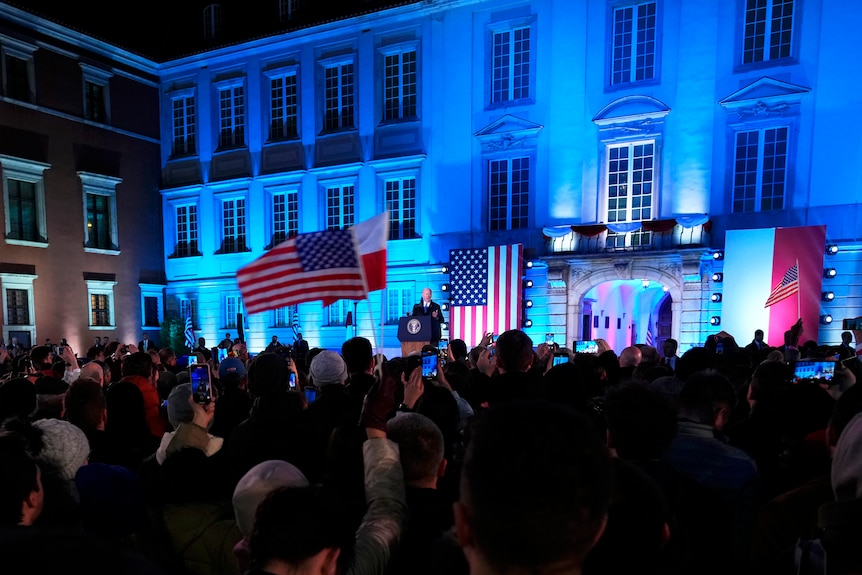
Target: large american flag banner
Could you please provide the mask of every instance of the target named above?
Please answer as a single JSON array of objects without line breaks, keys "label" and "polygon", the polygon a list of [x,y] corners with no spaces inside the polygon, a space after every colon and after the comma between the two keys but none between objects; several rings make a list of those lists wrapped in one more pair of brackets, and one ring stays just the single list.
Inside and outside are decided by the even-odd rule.
[{"label": "large american flag banner", "polygon": [[498,334],[510,329],[521,328],[522,298],[521,281],[523,270],[523,245],[518,244],[483,248],[450,250],[451,319],[450,339],[463,339],[470,348],[479,343],[486,332]]},{"label": "large american flag banner", "polygon": [[251,314],[308,301],[322,300],[324,305],[328,305],[340,299],[364,299],[367,294],[357,240],[351,229],[322,231],[298,235],[283,242],[256,260],[237,271],[237,281],[246,311]]}]

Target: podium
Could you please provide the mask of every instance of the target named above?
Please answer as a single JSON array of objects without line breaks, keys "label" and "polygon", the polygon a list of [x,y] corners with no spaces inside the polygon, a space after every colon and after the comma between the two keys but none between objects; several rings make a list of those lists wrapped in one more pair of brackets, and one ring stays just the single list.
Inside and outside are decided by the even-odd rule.
[{"label": "podium", "polygon": [[431,324],[432,318],[428,316],[423,316],[413,316],[403,317],[399,319],[398,333],[398,338],[401,343],[402,358],[415,351],[421,352],[422,348],[430,343],[432,329]]}]

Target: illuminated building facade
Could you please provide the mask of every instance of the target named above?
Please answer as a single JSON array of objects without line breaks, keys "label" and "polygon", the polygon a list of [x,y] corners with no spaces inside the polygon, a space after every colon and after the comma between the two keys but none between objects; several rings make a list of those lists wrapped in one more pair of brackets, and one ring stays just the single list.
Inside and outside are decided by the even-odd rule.
[{"label": "illuminated building facade", "polygon": [[[677,338],[682,352],[719,330],[724,305],[762,307],[762,301],[722,302],[723,283],[711,279],[724,271],[725,234],[730,230],[826,225],[827,241],[840,249],[826,261],[839,274],[821,287],[835,296],[823,302],[824,313],[837,319],[861,315],[858,165],[862,143],[849,124],[859,108],[858,80],[834,64],[853,51],[851,28],[862,19],[862,6],[813,0],[682,1],[456,0],[389,4],[363,3],[363,13],[299,23],[310,2],[191,3],[189,19],[175,26],[202,43],[156,63],[160,102],[161,182],[166,314],[182,316],[190,309],[198,332],[212,342],[242,330],[252,350],[262,349],[273,335],[290,342],[295,318],[312,346],[338,348],[346,337],[363,334],[389,353],[397,353],[396,323],[429,286],[443,303],[450,249],[522,242],[531,261],[527,333],[538,343],[549,332],[560,342],[602,337],[618,351],[630,343]],[[362,303],[342,301],[326,308],[314,303],[246,317],[235,281],[236,270],[291,234],[348,226],[386,210],[391,209],[388,286]],[[256,21],[266,30],[237,41],[232,26]],[[819,342],[838,343],[841,321],[820,327]],[[752,338],[750,333],[734,333],[742,345]],[[348,314],[359,320],[356,327],[345,327]]]},{"label": "illuminated building facade", "polygon": [[26,346],[65,339],[81,357],[97,336],[137,343],[144,329],[156,337],[163,317],[165,281],[158,171],[159,153],[159,85],[155,62],[4,4],[0,6],[0,62],[3,74],[0,89],[0,176],[2,180],[3,235],[0,244],[0,297],[2,301],[2,336],[7,344],[13,337]]}]

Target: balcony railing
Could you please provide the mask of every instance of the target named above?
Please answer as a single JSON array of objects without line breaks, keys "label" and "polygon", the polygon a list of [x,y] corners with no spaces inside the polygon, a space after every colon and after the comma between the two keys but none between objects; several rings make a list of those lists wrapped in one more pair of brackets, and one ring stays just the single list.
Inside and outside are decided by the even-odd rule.
[{"label": "balcony railing", "polygon": [[680,248],[709,246],[710,240],[710,222],[685,226],[675,220],[657,220],[643,223],[635,230],[624,232],[614,232],[602,224],[579,226],[571,226],[571,231],[552,238],[545,232],[549,254],[578,254],[582,255],[634,251],[664,251]]}]

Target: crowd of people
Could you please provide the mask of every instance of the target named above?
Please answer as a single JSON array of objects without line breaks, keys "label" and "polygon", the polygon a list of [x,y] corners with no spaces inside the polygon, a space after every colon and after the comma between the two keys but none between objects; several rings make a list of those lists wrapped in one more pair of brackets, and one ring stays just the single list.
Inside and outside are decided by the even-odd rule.
[{"label": "crowd of people", "polygon": [[[836,348],[804,342],[801,320],[787,330],[783,347],[768,347],[760,333],[746,346],[724,331],[680,355],[673,338],[656,347],[634,344],[617,354],[599,339],[597,353],[579,353],[547,343],[535,344],[523,330],[509,330],[472,348],[456,339],[439,355],[436,376],[422,376],[421,353],[389,358],[375,353],[369,339],[353,336],[338,350],[282,346],[275,337],[266,349],[250,358],[246,344],[226,338],[227,358],[204,355],[205,341],[193,354],[195,365],[206,365],[213,391],[208,398],[194,392],[195,379],[171,349],[113,343],[91,347],[82,366],[68,345],[35,347],[25,353],[0,355],[0,554],[3,564],[32,572],[81,567],[88,572],[239,575],[306,573],[386,575],[693,573],[858,573],[862,560],[855,536],[862,531],[862,415],[862,387],[854,385],[861,372],[851,334]],[[794,364],[811,357],[834,362],[834,377],[825,381],[794,378]]]}]

